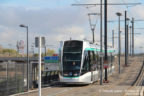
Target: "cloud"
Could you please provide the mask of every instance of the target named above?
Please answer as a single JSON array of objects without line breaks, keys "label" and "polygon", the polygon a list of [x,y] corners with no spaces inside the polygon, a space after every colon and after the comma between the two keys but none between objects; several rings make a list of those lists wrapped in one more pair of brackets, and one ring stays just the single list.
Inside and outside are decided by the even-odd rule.
[{"label": "cloud", "polygon": [[[31,44],[33,41],[34,43],[34,37],[37,36],[41,35],[43,36],[50,37],[49,42],[53,42],[55,43],[61,39],[61,40],[67,38],[69,34],[67,34],[67,37],[65,33],[71,32],[77,35],[71,35],[77,38],[79,37],[77,36],[83,37],[83,35],[82,35],[84,31],[84,28],[81,26],[86,23],[85,17],[81,17],[79,14],[81,13],[77,10],[73,9],[70,8],[70,10],[60,9],[49,9],[31,10],[27,10],[26,8],[20,7],[0,7],[0,12],[1,10],[0,17],[1,17],[0,20],[0,26],[1,41],[5,41],[7,43],[11,43],[8,41],[12,41],[14,46],[15,46],[16,41],[20,39],[21,38],[16,38],[14,37],[19,35],[24,41],[26,37],[26,32],[25,28],[20,28],[19,26],[20,24],[24,24],[28,26],[29,28],[29,35]],[[0,43],[3,44],[3,42]],[[64,38],[59,38],[62,37]],[[21,34],[22,33],[24,34]]]},{"label": "cloud", "polygon": [[140,5],[134,7],[130,10],[135,13],[134,14],[133,13],[134,17],[140,18],[144,18],[144,13],[143,12],[144,6]]},{"label": "cloud", "polygon": [[62,39],[65,37],[68,37],[65,39],[69,39],[71,36],[72,39],[83,40],[84,38],[84,28],[76,26],[74,26],[65,28],[56,29],[56,32],[58,32],[62,35],[64,35],[59,37],[64,37],[62,38],[58,39],[60,40],[64,40]]},{"label": "cloud", "polygon": [[[15,46],[16,41],[22,39],[22,40],[26,40],[26,32],[25,28],[20,28],[19,25],[22,24],[29,26],[29,37],[30,44],[34,42],[34,37],[37,36],[42,35],[40,36],[45,36],[47,41],[46,40],[47,44],[57,44],[62,40],[66,40],[70,39],[71,36],[73,40],[74,39],[82,39],[87,38],[92,41],[91,31],[89,27],[89,25],[87,13],[92,12],[100,13],[99,12],[99,7],[92,7],[88,8],[84,7],[77,7],[71,6],[70,4],[66,6],[54,6],[50,8],[48,7],[36,7],[39,5],[33,6],[35,5],[29,6],[6,6],[4,5],[0,7],[0,43],[4,45],[3,41],[6,44],[11,43]],[[108,9],[108,20],[116,20],[118,19],[116,15],[114,14],[117,12],[122,12],[124,17],[124,14],[125,6],[109,6]],[[131,10],[135,12],[134,17],[144,18],[143,10],[143,6],[136,6],[128,10]],[[117,27],[117,22],[112,25],[113,24],[108,24],[108,38],[111,38],[111,32],[115,25],[116,29]],[[95,32],[95,39],[99,41],[99,32],[100,34],[99,27],[99,21],[98,23]],[[86,1],[80,0],[76,0],[82,3],[99,3],[99,1],[91,0],[84,0]],[[108,2],[121,2],[116,0],[112,0]],[[136,41],[138,47],[141,44]],[[111,41],[110,39],[108,43],[110,44]],[[63,4],[66,5],[68,1]],[[36,0],[39,2],[42,0]],[[44,3],[47,0],[43,0]],[[58,1],[59,0],[55,0],[54,2]],[[63,1],[61,0],[61,4]],[[100,19],[99,17],[96,19]],[[124,42],[122,42],[123,44],[124,46]],[[123,22],[122,25],[120,26],[123,26]],[[30,0],[33,1],[35,0]]]},{"label": "cloud", "polygon": [[11,47],[16,48],[16,44],[17,40],[19,40],[21,39],[19,38],[24,39],[22,35],[19,34],[24,34],[24,32],[19,33],[19,31],[9,27],[1,26],[0,27],[0,35],[1,33],[0,38],[0,44],[4,46],[2,47],[8,47],[8,44],[12,44],[13,46]]}]

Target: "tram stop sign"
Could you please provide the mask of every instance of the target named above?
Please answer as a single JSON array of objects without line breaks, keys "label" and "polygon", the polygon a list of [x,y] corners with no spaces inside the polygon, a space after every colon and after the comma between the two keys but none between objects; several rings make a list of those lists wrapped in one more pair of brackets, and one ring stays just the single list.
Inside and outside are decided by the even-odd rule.
[{"label": "tram stop sign", "polygon": [[59,57],[57,56],[48,56],[44,57],[44,64],[45,62],[44,67],[45,72],[46,71],[55,70],[59,70],[59,63],[58,65],[59,61]]},{"label": "tram stop sign", "polygon": [[57,56],[48,56],[44,57],[44,62],[47,63],[58,63],[59,61],[59,57]]},{"label": "tram stop sign", "polygon": [[[41,37],[41,47],[43,47],[44,49],[45,45],[45,37]],[[35,47],[39,47],[39,37],[35,37]]]}]

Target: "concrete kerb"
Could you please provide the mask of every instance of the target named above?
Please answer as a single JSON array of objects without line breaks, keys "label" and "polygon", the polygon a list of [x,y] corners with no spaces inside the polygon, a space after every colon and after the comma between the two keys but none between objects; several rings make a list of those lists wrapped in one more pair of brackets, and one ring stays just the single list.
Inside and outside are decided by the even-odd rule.
[{"label": "concrete kerb", "polygon": [[17,96],[26,94],[38,91],[38,89],[34,89],[36,90],[31,90],[28,92],[19,93],[11,95],[9,96]]},{"label": "concrete kerb", "polygon": [[[8,96],[17,96],[26,94],[36,92],[38,92],[38,89],[34,89],[36,90],[31,90],[28,92],[19,93],[11,95]],[[52,88],[50,87],[45,87],[47,88],[43,88],[43,89]]]}]

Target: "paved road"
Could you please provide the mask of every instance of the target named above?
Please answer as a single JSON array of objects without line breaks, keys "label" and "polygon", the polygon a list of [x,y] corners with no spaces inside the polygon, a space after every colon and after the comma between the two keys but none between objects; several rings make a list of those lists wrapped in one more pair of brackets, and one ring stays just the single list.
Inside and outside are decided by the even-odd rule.
[{"label": "paved road", "polygon": [[[124,57],[122,57],[121,62],[121,73],[119,76],[118,71],[118,64],[116,61],[115,66],[116,66],[115,71],[112,75],[108,78],[110,82],[108,83],[104,83],[102,87],[101,85],[100,87],[99,82],[98,82],[94,84],[86,86],[70,86],[63,87],[59,86],[55,87],[53,86],[46,88],[42,89],[42,96],[138,96],[142,87],[141,86],[137,87],[132,87],[131,85],[134,81],[136,78],[138,74],[140,69],[141,69],[142,63],[143,58],[141,57],[136,57],[130,58],[129,66],[127,67],[124,66]],[[16,95],[14,96],[38,96],[38,92],[36,89],[35,91],[28,93]]]},{"label": "paved road", "polygon": [[[110,86],[106,85],[102,86],[98,85],[88,85],[90,86],[76,87],[49,87],[42,90],[42,96],[138,96],[139,94],[139,90],[142,88],[140,87],[131,88],[130,90],[130,86]],[[21,95],[23,94],[19,95],[15,95],[18,96],[38,96],[38,91],[35,91],[31,92],[32,93]]]}]

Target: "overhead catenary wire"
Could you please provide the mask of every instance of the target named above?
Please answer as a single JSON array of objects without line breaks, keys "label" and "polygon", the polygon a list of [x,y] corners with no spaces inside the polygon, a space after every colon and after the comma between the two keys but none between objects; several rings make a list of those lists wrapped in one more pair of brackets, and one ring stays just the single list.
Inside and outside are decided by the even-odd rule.
[{"label": "overhead catenary wire", "polygon": [[[123,5],[138,5],[142,3],[109,3],[106,5],[116,5],[114,6]],[[72,6],[84,6],[95,5],[96,6],[101,4],[72,4]],[[102,5],[104,5],[103,3]]]},{"label": "overhead catenary wire", "polygon": [[[90,26],[90,28],[93,34],[92,33],[93,39],[93,43],[94,41],[94,32],[98,22],[99,18],[98,19],[96,15],[101,15],[99,13],[95,13],[94,14],[95,10],[94,8],[98,7],[94,5],[89,5],[87,6],[81,6],[84,7],[88,10],[89,14],[88,12],[88,18]],[[76,0],[73,0],[77,2],[77,4],[79,4],[81,3]]]},{"label": "overhead catenary wire", "polygon": [[[130,12],[129,7],[136,6],[134,5],[130,5],[132,6],[125,5],[128,13],[131,14],[132,17],[134,15]],[[124,0],[120,0],[125,4],[126,4]]]},{"label": "overhead catenary wire", "polygon": [[[91,5],[90,7],[89,5],[84,8],[87,8],[89,11],[89,8],[93,7],[97,7],[95,5]],[[74,0],[76,4],[80,4],[80,1],[76,0]]]}]

